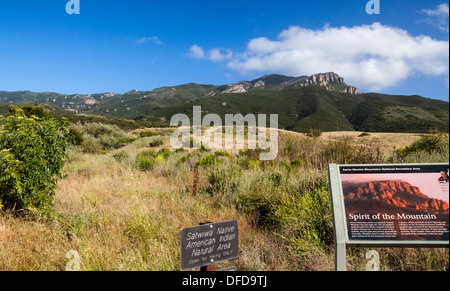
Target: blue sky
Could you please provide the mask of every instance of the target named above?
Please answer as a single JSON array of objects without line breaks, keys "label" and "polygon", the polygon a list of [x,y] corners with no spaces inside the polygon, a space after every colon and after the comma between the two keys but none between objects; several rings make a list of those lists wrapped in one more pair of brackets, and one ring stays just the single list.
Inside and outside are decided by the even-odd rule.
[{"label": "blue sky", "polygon": [[159,0],[137,1],[80,0],[80,15],[68,15],[65,8],[68,0],[1,0],[0,5],[0,91],[30,90],[35,92],[86,93],[114,92],[124,93],[132,89],[147,90],[192,82],[217,85],[254,79],[267,73],[275,73],[298,76],[333,71],[344,77],[347,83],[358,86],[363,92],[375,91],[390,94],[417,95],[449,101],[449,58],[448,1],[418,0],[380,1],[380,15],[365,13],[368,0],[260,1],[195,1]]}]

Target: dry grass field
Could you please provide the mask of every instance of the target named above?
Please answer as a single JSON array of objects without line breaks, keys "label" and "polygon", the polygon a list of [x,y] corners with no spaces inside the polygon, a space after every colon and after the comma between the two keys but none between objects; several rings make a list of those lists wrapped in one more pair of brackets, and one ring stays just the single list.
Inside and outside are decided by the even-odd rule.
[{"label": "dry grass field", "polygon": [[[65,170],[65,178],[60,181],[54,201],[55,211],[48,213],[28,212],[18,215],[9,211],[0,212],[0,270],[65,270],[71,260],[65,256],[72,249],[80,254],[80,269],[97,271],[116,270],[148,270],[152,271],[181,270],[179,230],[207,221],[239,220],[240,257],[233,261],[221,263],[218,268],[235,265],[240,270],[279,271],[334,270],[334,251],[330,199],[326,165],[331,162],[386,162],[395,148],[401,148],[419,139],[417,134],[371,134],[363,138],[354,132],[326,133],[316,139],[293,133],[280,131],[279,157],[275,162],[267,163],[252,159],[250,155],[216,155],[212,164],[204,163],[199,167],[192,167],[212,156],[212,152],[188,151],[156,156],[152,169],[144,171],[136,165],[136,157],[140,152],[153,150],[157,153],[164,148],[170,148],[168,136],[144,137],[115,150],[95,154],[85,153],[78,148],[71,148]],[[448,249],[380,249],[382,270],[442,270],[448,267],[449,256]],[[349,249],[348,268],[352,270],[364,270],[367,262],[364,249]],[[421,154],[407,161],[448,162],[448,154]],[[149,144],[157,138],[163,143],[150,149]],[[341,150],[351,148],[351,153]]]}]

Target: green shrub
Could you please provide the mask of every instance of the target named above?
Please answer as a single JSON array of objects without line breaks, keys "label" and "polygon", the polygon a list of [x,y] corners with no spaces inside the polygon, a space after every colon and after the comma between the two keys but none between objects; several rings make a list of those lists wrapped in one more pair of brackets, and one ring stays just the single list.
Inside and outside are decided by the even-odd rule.
[{"label": "green shrub", "polygon": [[281,186],[282,181],[283,179],[283,175],[279,173],[270,173],[269,178],[269,179],[273,184],[273,186],[277,187]]},{"label": "green shrub", "polygon": [[160,139],[156,139],[151,142],[149,144],[150,147],[158,147],[163,145],[163,141]]},{"label": "green shrub", "polygon": [[73,145],[78,146],[82,145],[82,144],[84,140],[83,135],[76,127],[72,126],[68,128],[70,129],[69,130],[67,138],[68,138],[68,142]]},{"label": "green shrub", "polygon": [[277,229],[285,234],[284,237],[293,248],[299,257],[308,256],[312,249],[318,249],[322,251],[327,251],[327,247],[333,243],[333,237],[332,216],[329,191],[326,188],[309,191],[298,197],[276,201],[271,204],[265,218],[265,222],[270,228]]},{"label": "green shrub", "polygon": [[447,149],[449,144],[448,137],[446,134],[441,133],[437,131],[434,131],[427,135],[422,135],[420,139],[409,146],[405,147],[406,148],[396,150],[396,153],[398,156],[403,158],[411,154],[421,152],[425,152],[430,154],[435,152],[440,153]]},{"label": "green shrub", "polygon": [[144,151],[140,153],[136,156],[136,164],[138,168],[142,171],[149,171],[154,169],[158,160],[158,164],[164,161],[164,159],[163,155],[159,153],[154,150],[150,150],[148,151]]},{"label": "green shrub", "polygon": [[82,133],[85,140],[89,139],[86,146],[86,149],[82,142],[81,144],[85,151],[85,152],[98,153],[97,146],[92,144],[98,144],[101,146],[101,150],[108,150],[118,148],[127,143],[134,141],[137,137],[133,135],[128,134],[118,127],[119,126],[114,125],[98,123],[87,123],[83,125],[79,123],[70,127]]},{"label": "green shrub", "polygon": [[190,157],[186,156],[182,156],[177,162],[178,165],[185,163],[190,160]]},{"label": "green shrub", "polygon": [[24,186],[21,177],[20,170],[22,162],[16,160],[13,154],[11,154],[9,150],[1,150],[0,153],[0,204],[2,204],[2,208],[4,207],[3,203],[4,204],[9,207],[14,207],[13,203],[22,196]]},{"label": "green shrub", "polygon": [[214,155],[209,155],[205,157],[198,162],[197,162],[196,166],[209,166],[214,165],[220,162],[220,160]]},{"label": "green shrub", "polygon": [[310,129],[305,131],[305,135],[309,137],[318,137],[322,136],[322,131],[317,129]]},{"label": "green shrub", "polygon": [[142,171],[148,171],[154,169],[156,164],[155,161],[155,159],[141,159],[143,160],[139,160],[137,164],[138,168]]},{"label": "green shrub", "polygon": [[125,161],[130,158],[129,154],[126,151],[122,150],[117,152],[112,155],[115,160],[120,163],[124,161]]},{"label": "green shrub", "polygon": [[165,157],[164,158],[164,159],[168,159],[172,153],[169,149],[165,148],[161,149],[158,153],[158,155]]},{"label": "green shrub", "polygon": [[161,165],[165,163],[166,159],[165,160],[164,156],[160,155],[161,156],[156,157],[154,161],[155,161],[156,164]]},{"label": "green shrub", "polygon": [[157,132],[149,131],[151,132],[147,131],[142,131],[139,133],[139,137],[143,138],[144,137],[149,137],[158,136],[161,135]]},{"label": "green shrub", "polygon": [[51,117],[49,113],[42,107],[30,105],[22,105],[17,107],[22,110],[25,115],[25,116],[30,117],[34,116],[41,119],[47,119],[45,120],[51,119]]},{"label": "green shrub", "polygon": [[298,158],[293,160],[292,160],[290,164],[293,167],[297,168],[303,166],[303,164],[304,164],[302,159]]},{"label": "green shrub", "polygon": [[202,144],[200,148],[200,149],[197,150],[200,152],[207,152],[212,151],[210,149],[206,147]]},{"label": "green shrub", "polygon": [[238,190],[240,182],[240,177],[242,173],[242,169],[231,164],[227,164],[222,166],[216,167],[210,170],[210,174],[209,175],[208,180],[210,184],[209,188],[207,190],[211,195],[216,194],[231,194]]},{"label": "green shrub", "polygon": [[361,133],[358,137],[363,137],[370,136],[370,134],[366,132]]},{"label": "green shrub", "polygon": [[259,149],[254,149],[240,150],[239,155],[240,156],[247,157],[250,159],[255,160],[259,160],[260,158],[260,154],[264,151],[262,150],[258,148]]},{"label": "green shrub", "polygon": [[84,153],[95,154],[99,154],[102,150],[102,146],[99,141],[94,137],[89,135],[84,138],[82,143],[81,146]]},{"label": "green shrub", "polygon": [[144,151],[138,154],[136,158],[138,160],[144,159],[155,158],[159,155],[158,154],[155,150],[151,150],[147,151]]},{"label": "green shrub", "polygon": [[219,156],[231,158],[231,155],[229,153],[221,151],[216,151],[215,154],[216,156],[221,157]]},{"label": "green shrub", "polygon": [[261,164],[262,163],[258,160],[252,159],[248,157],[244,157],[239,160],[239,165],[243,167],[245,169],[252,170],[256,170],[260,168]]},{"label": "green shrub", "polygon": [[176,148],[175,153],[183,153],[187,151],[182,147],[177,149]]},{"label": "green shrub", "polygon": [[67,137],[68,132],[65,124],[49,118],[28,117],[23,110],[11,105],[9,117],[0,119],[4,129],[0,132],[0,199],[4,207],[20,209],[50,209],[53,205],[53,198],[57,181],[62,178],[62,169],[66,160]]}]

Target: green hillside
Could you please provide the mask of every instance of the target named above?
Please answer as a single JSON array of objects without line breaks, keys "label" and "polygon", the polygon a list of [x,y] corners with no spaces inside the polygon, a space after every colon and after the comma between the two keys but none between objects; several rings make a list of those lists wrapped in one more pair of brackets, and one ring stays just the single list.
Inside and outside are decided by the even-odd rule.
[{"label": "green hillside", "polygon": [[272,74],[261,77],[252,81],[242,81],[232,84],[219,86],[190,83],[178,86],[157,88],[151,91],[142,91],[132,90],[124,94],[107,93],[83,95],[79,94],[67,95],[55,93],[34,93],[29,91],[11,92],[0,92],[0,113],[7,113],[7,104],[47,104],[54,115],[82,121],[97,119],[101,116],[109,123],[117,122],[126,127],[153,126],[168,126],[173,115],[183,112],[192,118],[193,106],[201,106],[204,113],[216,113],[224,119],[225,114],[279,114],[279,128],[302,132],[311,128],[326,131],[350,131],[423,133],[435,129],[445,132],[449,132],[449,103],[417,96],[402,96],[373,93],[357,94],[352,86],[348,86],[341,77],[333,73],[325,73],[311,76],[293,77]]},{"label": "green hillside", "polygon": [[365,94],[353,95],[337,92],[331,92],[317,86],[308,86],[299,88],[283,90],[260,90],[237,94],[221,94],[181,105],[165,106],[150,109],[142,113],[148,121],[169,123],[171,116],[180,112],[192,117],[193,106],[201,106],[204,113],[217,113],[224,121],[225,114],[279,114],[279,128],[302,132],[311,128],[326,131],[350,131],[387,132],[428,132],[432,129],[438,129],[445,132],[449,131],[448,102],[432,100],[417,96],[393,96],[378,94]]},{"label": "green hillside", "polygon": [[[87,123],[94,123],[92,122],[107,124],[113,124],[125,130],[133,130],[142,127],[151,126],[151,124],[127,119],[110,117],[103,116],[97,115],[82,115],[76,114],[48,104],[36,104],[37,106],[42,107],[54,118],[58,120],[66,119],[68,121],[72,123],[78,123],[76,122]],[[9,113],[9,105],[0,105],[0,115],[7,116]]]}]

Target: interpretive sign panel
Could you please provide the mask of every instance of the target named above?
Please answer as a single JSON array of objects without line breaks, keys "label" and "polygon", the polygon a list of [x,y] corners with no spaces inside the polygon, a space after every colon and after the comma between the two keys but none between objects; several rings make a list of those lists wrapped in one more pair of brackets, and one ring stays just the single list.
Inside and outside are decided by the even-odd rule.
[{"label": "interpretive sign panel", "polygon": [[330,165],[329,171],[333,208],[333,212],[337,253],[350,246],[370,246],[417,247],[449,247],[449,164],[401,164],[399,165]]},{"label": "interpretive sign panel", "polygon": [[340,166],[340,173],[349,240],[372,240],[449,241],[449,186],[447,170],[448,165],[430,165],[398,166]]},{"label": "interpretive sign panel", "polygon": [[181,252],[182,268],[186,270],[203,267],[209,265],[237,258],[239,253],[238,224],[236,220],[209,224],[181,229]]}]

